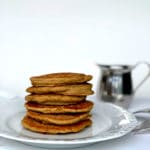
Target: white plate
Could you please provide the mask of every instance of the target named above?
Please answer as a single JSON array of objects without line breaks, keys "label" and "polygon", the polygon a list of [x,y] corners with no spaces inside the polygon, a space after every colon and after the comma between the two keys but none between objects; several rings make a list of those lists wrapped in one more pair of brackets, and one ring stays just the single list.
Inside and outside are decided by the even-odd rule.
[{"label": "white plate", "polygon": [[105,103],[101,103],[96,100],[95,101],[94,110],[93,108],[92,115],[93,124],[92,126],[87,128],[81,132],[80,133],[76,133],[63,135],[48,135],[36,133],[27,130],[23,128],[21,124],[21,120],[25,114],[24,101],[23,99],[18,98],[14,99],[5,101],[1,101],[0,110],[0,136],[6,138],[25,143],[31,145],[48,148],[66,148],[79,147],[83,146],[102,141],[110,140],[111,139],[118,138],[128,133],[134,129],[137,124],[137,120],[136,119],[132,114],[121,108],[117,106],[111,104]]}]

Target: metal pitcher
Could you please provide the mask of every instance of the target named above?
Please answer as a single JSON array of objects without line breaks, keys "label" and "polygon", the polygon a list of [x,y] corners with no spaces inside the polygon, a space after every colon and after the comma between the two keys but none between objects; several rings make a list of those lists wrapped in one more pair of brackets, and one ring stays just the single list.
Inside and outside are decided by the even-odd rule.
[{"label": "metal pitcher", "polygon": [[[133,65],[107,65],[97,64],[97,65],[101,70],[101,77],[98,85],[97,94],[101,100],[108,102],[112,102],[112,103],[116,104],[125,108],[128,108],[131,101],[132,97],[139,87],[149,78],[150,74],[150,64],[147,62],[138,62],[137,64]],[[144,78],[137,86],[138,87],[133,88],[132,77],[132,72],[136,67],[140,65],[141,64],[145,64],[148,68],[148,72]]]}]

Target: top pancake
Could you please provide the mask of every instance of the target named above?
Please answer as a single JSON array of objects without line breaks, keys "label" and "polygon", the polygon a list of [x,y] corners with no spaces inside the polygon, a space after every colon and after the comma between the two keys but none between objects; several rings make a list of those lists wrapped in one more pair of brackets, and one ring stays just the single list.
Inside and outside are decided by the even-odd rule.
[{"label": "top pancake", "polygon": [[55,73],[49,74],[38,76],[34,76],[30,78],[31,82],[33,86],[55,86],[59,85],[72,84],[84,83],[92,79],[92,76],[91,75],[87,75],[79,73],[75,73],[68,72],[64,73]]}]

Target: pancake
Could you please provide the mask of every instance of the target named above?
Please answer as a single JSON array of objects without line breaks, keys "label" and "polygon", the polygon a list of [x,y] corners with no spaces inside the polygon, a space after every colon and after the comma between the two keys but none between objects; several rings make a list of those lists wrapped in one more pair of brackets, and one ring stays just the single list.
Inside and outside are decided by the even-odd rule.
[{"label": "pancake", "polygon": [[91,89],[92,88],[92,84],[85,83],[83,84],[67,85],[59,86],[55,86],[37,87],[33,86],[26,89],[27,92],[35,94],[45,94],[52,93],[66,95],[82,96],[85,96],[90,95],[94,93]]},{"label": "pancake", "polygon": [[27,116],[29,116],[29,117],[38,121],[40,121],[46,123],[50,123],[54,124],[61,125],[73,124],[78,122],[82,120],[88,119],[90,115],[88,114],[90,113],[86,113],[70,114],[45,114],[31,111],[27,111]]},{"label": "pancake", "polygon": [[44,113],[57,113],[55,114],[60,113],[81,113],[88,112],[92,109],[93,105],[93,102],[89,101],[84,101],[76,104],[64,105],[44,105],[33,102],[27,102],[25,105],[26,109],[28,110]]},{"label": "pancake", "polygon": [[47,101],[43,101],[45,102],[36,102],[36,103],[44,105],[65,105],[76,104],[78,102],[60,102],[54,101],[56,102]]},{"label": "pancake", "polygon": [[68,101],[68,103],[72,102],[73,103],[80,102],[84,100],[85,100],[85,96],[70,96],[66,95],[50,94],[30,94],[29,96],[28,94],[25,98],[26,101],[31,101],[39,103],[46,102],[58,102],[56,103],[62,102],[67,103]]},{"label": "pancake", "polygon": [[69,84],[84,83],[92,79],[92,76],[91,75],[87,75],[79,73],[75,73],[68,72],[64,73],[55,73],[49,74],[38,76],[34,76],[30,78],[31,82],[33,86],[55,86],[60,85]]},{"label": "pancake", "polygon": [[93,122],[89,119],[84,120],[80,122],[70,125],[59,125],[49,124],[45,124],[43,123],[30,118],[31,117],[25,116],[22,121],[22,124],[24,127],[25,128],[32,131],[42,133],[55,134],[62,133],[60,134],[69,133],[74,133],[78,132],[91,125],[92,123]]}]

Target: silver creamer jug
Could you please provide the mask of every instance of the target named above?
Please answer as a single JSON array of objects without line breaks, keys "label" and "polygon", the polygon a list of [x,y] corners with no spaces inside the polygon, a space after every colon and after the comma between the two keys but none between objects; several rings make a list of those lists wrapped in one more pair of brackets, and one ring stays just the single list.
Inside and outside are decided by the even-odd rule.
[{"label": "silver creamer jug", "polygon": [[[105,65],[97,64],[98,66],[101,70],[101,76],[100,81],[98,85],[97,94],[101,100],[105,101],[106,102],[111,102],[120,106],[125,107],[123,108],[128,108],[131,101],[132,97],[137,89],[147,80],[150,75],[150,64],[146,62],[140,62],[135,65]],[[147,74],[143,80],[138,84],[136,88],[133,88],[132,77],[132,70],[136,68],[136,67],[141,64],[143,64],[147,65],[149,70]]]}]

